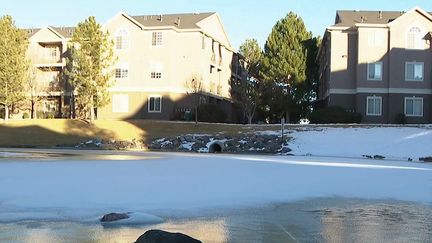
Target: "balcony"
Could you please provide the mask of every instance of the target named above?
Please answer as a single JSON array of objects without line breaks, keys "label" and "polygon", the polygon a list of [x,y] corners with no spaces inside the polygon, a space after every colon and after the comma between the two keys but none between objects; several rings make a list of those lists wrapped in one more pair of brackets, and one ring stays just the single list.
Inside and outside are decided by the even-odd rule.
[{"label": "balcony", "polygon": [[60,58],[50,57],[39,57],[35,58],[31,58],[31,60],[37,68],[38,67],[60,67],[64,66],[64,64]]},{"label": "balcony", "polygon": [[216,57],[214,53],[213,53],[211,57],[211,62],[212,64],[216,64]]},{"label": "balcony", "polygon": [[217,95],[222,96],[222,85],[217,85],[217,93],[216,91]]},{"label": "balcony", "polygon": [[64,66],[64,65],[63,61],[60,55],[60,48],[58,47],[50,47],[48,48],[44,47],[46,48],[41,48],[33,49],[29,50],[28,54],[31,61],[36,67],[60,67]]}]

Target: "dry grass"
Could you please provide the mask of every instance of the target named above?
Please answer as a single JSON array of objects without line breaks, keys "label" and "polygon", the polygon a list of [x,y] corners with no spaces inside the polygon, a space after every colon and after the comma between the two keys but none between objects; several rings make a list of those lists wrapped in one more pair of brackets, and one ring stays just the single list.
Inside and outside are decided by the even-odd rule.
[{"label": "dry grass", "polygon": [[87,141],[94,138],[124,140],[141,139],[148,141],[155,138],[197,133],[202,134],[216,134],[221,133],[229,135],[234,135],[240,133],[262,130],[269,130],[278,129],[279,126],[239,125],[201,123],[197,125],[193,123],[143,120],[122,121],[108,120],[99,120],[92,124],[79,120],[57,119],[40,119],[36,120],[28,120],[10,121],[6,124],[0,124],[0,146],[33,146],[48,147],[58,145],[72,145]]}]

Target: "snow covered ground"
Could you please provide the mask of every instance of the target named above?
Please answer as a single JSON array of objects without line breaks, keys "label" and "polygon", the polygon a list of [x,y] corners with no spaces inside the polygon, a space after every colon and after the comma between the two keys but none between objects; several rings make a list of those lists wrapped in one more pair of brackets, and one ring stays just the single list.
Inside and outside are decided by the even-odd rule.
[{"label": "snow covered ground", "polygon": [[364,155],[381,155],[391,159],[401,159],[406,160],[409,158],[416,160],[422,157],[432,156],[432,127],[381,127],[359,128],[325,128],[315,127],[310,129],[291,131],[290,135],[293,139],[289,144],[293,154],[298,155],[361,157]]},{"label": "snow covered ground", "polygon": [[[319,197],[340,197],[374,199],[395,199],[432,204],[432,163],[409,163],[401,161],[376,161],[357,159],[281,156],[255,156],[155,153],[119,152],[81,152],[82,156],[59,158],[47,161],[26,160],[16,161],[0,160],[0,222],[29,219],[62,219],[84,221],[96,221],[101,215],[111,212],[132,212],[142,215],[148,214],[163,217],[168,215],[215,208],[255,206]],[[91,160],[97,156],[106,154],[110,158],[133,158],[133,160],[108,160],[100,156],[100,160]]]}]

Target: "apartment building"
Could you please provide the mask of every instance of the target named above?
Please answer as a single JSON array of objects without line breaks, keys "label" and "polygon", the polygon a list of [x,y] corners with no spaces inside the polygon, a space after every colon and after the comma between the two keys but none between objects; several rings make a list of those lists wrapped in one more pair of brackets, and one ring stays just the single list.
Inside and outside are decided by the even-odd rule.
[{"label": "apartment building", "polygon": [[[111,102],[106,106],[97,110],[97,119],[179,119],[186,113],[192,110],[196,102],[192,80],[200,84],[199,102],[217,104],[227,113],[230,121],[234,121],[236,113],[233,109],[231,95],[231,82],[240,79],[238,68],[241,64],[241,58],[232,58],[236,55],[230,43],[219,15],[215,13],[200,13],[132,16],[122,12],[115,16],[103,25],[104,30],[108,31],[114,43],[115,54],[117,58],[115,69],[115,85],[109,89]],[[45,96],[42,109],[56,111],[58,116],[68,116],[65,110],[73,108],[72,93],[67,81],[61,79],[65,64],[64,58],[67,54],[67,44],[73,33],[73,28],[48,28],[28,30],[30,38],[29,55],[38,72],[37,79],[50,91]]]},{"label": "apartment building", "polygon": [[71,97],[71,91],[67,82],[61,78],[66,64],[65,58],[67,54],[67,44],[72,36],[74,28],[58,27],[53,27],[49,26],[41,29],[26,29],[28,35],[29,43],[27,54],[29,58],[31,66],[31,78],[34,83],[32,92],[34,96],[38,96],[39,103],[36,107],[40,118],[47,117],[57,117],[62,116],[63,109],[63,116],[67,116]]},{"label": "apartment building", "polygon": [[397,118],[404,114],[408,123],[432,123],[432,117],[432,37],[432,14],[417,7],[407,12],[379,11],[337,11],[335,24],[326,29],[318,57],[320,62],[320,90],[317,102],[319,106],[340,106],[348,110],[362,113],[364,123],[397,123]]}]

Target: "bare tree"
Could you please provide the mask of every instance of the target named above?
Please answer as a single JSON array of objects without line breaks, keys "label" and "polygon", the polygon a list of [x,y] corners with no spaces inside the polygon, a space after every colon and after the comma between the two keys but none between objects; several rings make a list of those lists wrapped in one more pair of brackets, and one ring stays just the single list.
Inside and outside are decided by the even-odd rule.
[{"label": "bare tree", "polygon": [[200,104],[200,100],[202,96],[204,90],[202,78],[200,75],[193,74],[191,78],[186,81],[185,85],[187,90],[187,94],[191,97],[193,98],[195,115],[195,124],[198,124],[198,108]]},{"label": "bare tree", "polygon": [[30,63],[28,72],[27,85],[27,86],[29,97],[31,104],[31,118],[33,119],[37,119],[37,105],[41,98],[40,93],[41,86],[38,84],[37,79],[37,68],[31,63]]}]

